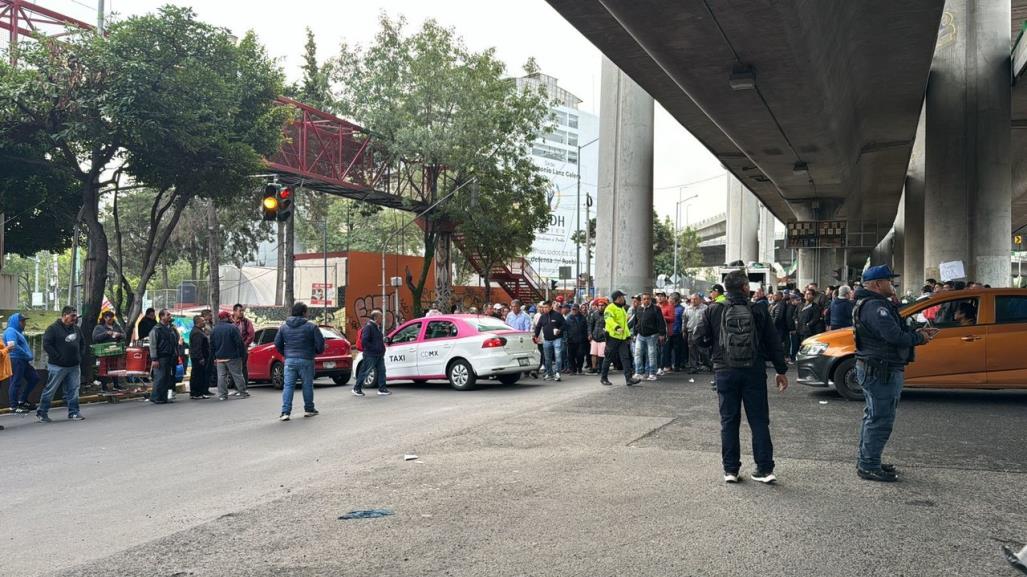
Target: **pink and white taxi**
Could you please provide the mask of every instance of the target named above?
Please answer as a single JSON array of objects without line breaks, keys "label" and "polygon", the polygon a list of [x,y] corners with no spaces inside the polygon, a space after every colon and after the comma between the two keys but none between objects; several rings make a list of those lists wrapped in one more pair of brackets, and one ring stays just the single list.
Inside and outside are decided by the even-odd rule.
[{"label": "pink and white taxi", "polygon": [[[448,380],[453,389],[464,390],[474,388],[480,379],[494,379],[507,386],[516,383],[524,372],[534,370],[540,365],[540,354],[529,332],[516,331],[496,318],[474,315],[443,315],[419,318],[405,322],[387,335],[385,361],[387,382],[402,381],[420,383],[438,380]],[[370,386],[374,378],[373,369],[365,380],[364,386]],[[356,359],[358,373],[362,356],[361,352]]]}]

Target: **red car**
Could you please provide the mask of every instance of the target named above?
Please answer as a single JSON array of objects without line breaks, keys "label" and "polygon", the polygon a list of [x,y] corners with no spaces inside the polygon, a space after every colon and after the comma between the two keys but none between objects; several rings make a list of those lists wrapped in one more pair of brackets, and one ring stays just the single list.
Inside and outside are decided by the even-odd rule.
[{"label": "red car", "polygon": [[[269,382],[277,389],[283,388],[284,380],[284,359],[274,346],[274,342],[279,326],[267,326],[256,329],[253,343],[250,347],[247,366],[249,380],[255,382]],[[345,337],[330,327],[320,326],[320,330],[325,340],[325,351],[315,358],[315,378],[329,377],[338,385],[345,385],[351,377],[352,371],[351,345]]]}]

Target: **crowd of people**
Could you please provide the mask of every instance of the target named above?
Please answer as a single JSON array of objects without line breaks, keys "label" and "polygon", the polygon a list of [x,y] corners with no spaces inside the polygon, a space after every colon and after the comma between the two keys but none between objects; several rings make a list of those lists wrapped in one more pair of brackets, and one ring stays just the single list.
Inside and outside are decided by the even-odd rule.
[{"label": "crowd of people", "polygon": [[[543,362],[537,373],[547,380],[560,381],[563,375],[600,374],[606,356],[618,371],[628,364],[630,381],[654,381],[673,372],[695,373],[712,372],[713,366],[710,350],[697,342],[696,331],[704,311],[712,304],[726,302],[724,285],[714,284],[709,291],[686,294],[660,291],[636,294],[629,298],[624,294],[597,298],[578,304],[559,296],[552,300],[526,306],[518,300],[487,305],[481,310],[471,307],[468,314],[484,314],[501,320],[516,330],[534,333]],[[763,287],[756,287],[748,301],[768,312],[789,363],[794,363],[802,340],[826,331],[851,326],[857,284],[833,286],[822,292],[817,283],[811,283],[802,290],[784,289],[768,294]],[[624,297],[624,333],[612,336],[607,326],[607,309],[618,296]]]},{"label": "crowd of people", "polygon": [[[147,309],[130,334],[118,325],[112,312],[104,311],[92,334],[92,344],[132,344],[148,347],[153,385],[147,400],[155,405],[173,402],[177,368],[188,357],[191,366],[190,399],[210,399],[210,386],[217,386],[219,399],[228,400],[230,386],[235,388],[231,395],[246,399],[246,362],[247,350],[254,337],[254,327],[242,304],[236,304],[232,312],[220,311],[215,325],[212,310],[206,309],[194,318],[187,354],[184,339],[168,310]],[[39,381],[37,372],[32,368],[33,352],[24,335],[26,316],[20,312],[11,316],[4,334],[6,356],[11,366],[8,382],[8,398],[12,412],[18,414],[35,413],[38,422],[51,423],[49,412],[56,394],[62,395],[70,420],[83,420],[79,400],[81,384],[81,364],[86,352],[86,345],[80,329],[78,310],[66,305],[59,316],[44,332],[42,344],[47,356],[47,378],[38,405],[30,402],[29,398]],[[111,394],[125,390],[117,377],[99,374],[100,392]]]}]

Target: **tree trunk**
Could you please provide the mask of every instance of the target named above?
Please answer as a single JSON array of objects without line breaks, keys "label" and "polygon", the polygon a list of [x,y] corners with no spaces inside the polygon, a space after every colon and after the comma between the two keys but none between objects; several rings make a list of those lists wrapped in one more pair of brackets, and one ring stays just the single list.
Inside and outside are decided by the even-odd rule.
[{"label": "tree trunk", "polygon": [[294,287],[295,257],[295,209],[285,224],[285,247],[284,252],[285,256],[284,269],[284,305],[291,308],[295,301]]},{"label": "tree trunk", "polygon": [[[83,190],[83,221],[90,239],[88,246],[83,279],[84,297],[81,312],[81,332],[86,344],[92,344],[92,332],[98,321],[107,280],[109,249],[107,236],[99,218],[99,174],[90,177]],[[92,383],[94,368],[93,357],[88,348],[82,360],[81,370],[83,383]]]},{"label": "tree trunk", "polygon": [[434,232],[434,223],[429,219],[426,223],[425,227],[424,238],[425,250],[420,274],[415,285],[411,287],[412,297],[413,301],[412,306],[415,319],[423,315],[422,301],[424,288],[431,268],[435,252],[437,241],[437,236]]},{"label": "tree trunk", "polygon": [[[140,298],[129,308],[128,326],[135,326],[136,321],[141,313],[142,297],[145,293],[149,282],[159,263],[162,271],[162,281],[164,289],[168,289],[168,266],[165,259],[161,259],[169,239],[190,199],[190,195],[181,195],[174,199],[170,219],[162,218],[156,222],[151,222],[151,226],[158,228],[149,238],[149,246],[144,246],[144,267],[141,273],[135,292]],[[164,226],[160,227],[162,221],[167,221]]]},{"label": "tree trunk", "polygon": [[215,203],[211,200],[207,220],[208,248],[208,272],[209,276],[208,297],[208,303],[216,318],[220,306],[220,287],[219,278],[220,256],[220,234],[218,218]]},{"label": "tree trunk", "polygon": [[485,272],[482,276],[484,281],[484,286],[485,302],[487,303],[491,302],[491,286],[490,273],[491,267],[485,270]]},{"label": "tree trunk", "polygon": [[286,245],[285,240],[287,223],[278,222],[276,225],[277,232],[276,269],[276,280],[275,305],[280,307],[283,303],[283,290],[286,282],[285,277],[285,263]]},{"label": "tree trunk", "polygon": [[435,269],[436,273],[435,280],[436,291],[435,308],[441,311],[449,310],[452,299],[452,265],[451,260],[452,236],[450,231],[439,233],[435,251]]}]

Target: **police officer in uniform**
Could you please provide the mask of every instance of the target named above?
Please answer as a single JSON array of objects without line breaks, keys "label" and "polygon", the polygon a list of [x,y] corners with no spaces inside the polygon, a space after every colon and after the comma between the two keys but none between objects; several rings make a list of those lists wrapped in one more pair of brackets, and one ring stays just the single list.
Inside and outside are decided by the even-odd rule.
[{"label": "police officer in uniform", "polygon": [[894,465],[882,464],[881,455],[892,431],[903,384],[905,366],[914,360],[914,347],[930,342],[937,333],[937,329],[923,328],[914,331],[901,318],[894,300],[895,290],[891,280],[898,276],[886,265],[869,267],[862,276],[863,286],[856,291],[857,302],[853,314],[856,349],[856,378],[864,390],[865,408],[860,435],[857,471],[859,477],[869,481],[893,482],[898,480]]}]

